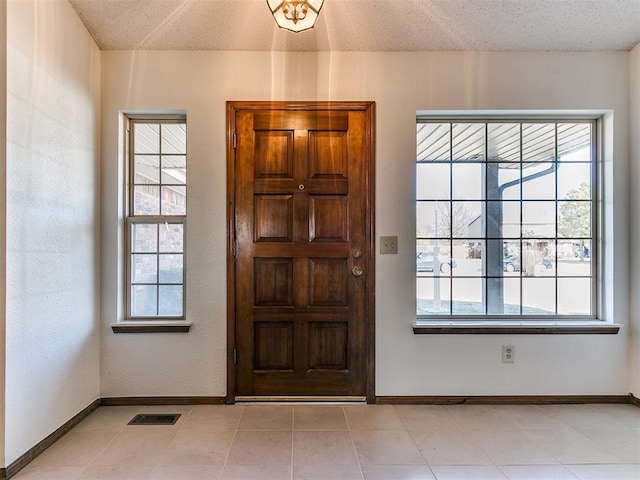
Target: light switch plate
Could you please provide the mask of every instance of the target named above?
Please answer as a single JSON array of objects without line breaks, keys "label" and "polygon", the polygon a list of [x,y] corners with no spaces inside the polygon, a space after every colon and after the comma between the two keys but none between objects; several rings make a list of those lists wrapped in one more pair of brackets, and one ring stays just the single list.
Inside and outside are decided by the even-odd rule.
[{"label": "light switch plate", "polygon": [[398,254],[398,236],[379,236],[380,242],[380,254]]}]

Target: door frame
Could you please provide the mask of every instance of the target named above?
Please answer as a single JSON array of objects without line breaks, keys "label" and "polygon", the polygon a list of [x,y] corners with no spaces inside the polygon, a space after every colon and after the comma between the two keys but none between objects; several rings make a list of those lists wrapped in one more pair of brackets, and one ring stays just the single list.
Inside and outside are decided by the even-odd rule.
[{"label": "door frame", "polygon": [[292,112],[299,111],[324,111],[328,110],[351,111],[364,111],[366,119],[365,135],[366,139],[365,163],[366,241],[364,247],[364,256],[366,268],[364,317],[365,345],[366,399],[369,404],[376,403],[375,388],[375,171],[375,101],[337,102],[239,101],[226,101],[226,123],[227,189],[226,199],[227,205],[227,381],[226,403],[235,404],[236,355],[235,270],[235,180],[236,113],[244,110],[257,111],[275,110]]}]

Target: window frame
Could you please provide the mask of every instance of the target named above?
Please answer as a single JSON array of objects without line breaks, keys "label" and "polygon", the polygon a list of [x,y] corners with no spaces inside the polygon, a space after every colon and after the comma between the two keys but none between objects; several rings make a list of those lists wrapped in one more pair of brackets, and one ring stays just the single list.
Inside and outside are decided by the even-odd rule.
[{"label": "window frame", "polygon": [[[151,321],[155,322],[172,321],[184,321],[187,317],[186,307],[187,285],[187,248],[186,244],[187,220],[187,207],[186,203],[184,215],[148,215],[134,214],[134,186],[139,185],[134,182],[135,174],[135,145],[134,124],[183,124],[187,129],[187,119],[185,114],[165,115],[143,114],[145,115],[125,115],[125,132],[126,136],[125,147],[125,165],[126,185],[124,199],[125,224],[124,241],[124,303],[125,321],[138,322]],[[132,305],[133,300],[132,289],[135,284],[132,277],[133,258],[134,254],[132,242],[134,225],[142,224],[157,225],[159,229],[163,225],[176,224],[182,225],[182,283],[166,283],[160,281],[160,273],[158,268],[156,283],[148,283],[157,287],[156,303],[158,308],[160,302],[159,287],[163,285],[182,286],[182,313],[178,315],[134,315]],[[175,184],[162,184],[162,172],[159,172],[159,198],[162,203],[162,185],[172,186]],[[184,186],[185,192],[185,202],[188,200],[188,173],[186,173]],[[185,137],[185,171],[187,171],[188,153],[187,141]],[[162,137],[159,136],[160,150],[157,154],[162,160]],[[147,252],[159,256],[161,252],[159,243],[155,252]]]},{"label": "window frame", "polygon": [[[579,326],[584,327],[585,323],[606,323],[601,320],[602,303],[601,280],[603,274],[601,260],[602,256],[603,192],[603,161],[602,140],[603,116],[596,114],[518,113],[513,114],[501,112],[478,114],[466,112],[454,112],[445,114],[417,112],[416,126],[427,123],[450,123],[449,149],[453,148],[453,124],[484,123],[484,160],[476,163],[486,169],[488,154],[487,130],[490,123],[516,123],[520,125],[520,146],[518,162],[522,170],[522,124],[549,123],[555,124],[554,142],[555,156],[554,162],[558,162],[558,123],[585,123],[591,125],[590,149],[591,153],[590,178],[591,229],[590,272],[589,277],[591,289],[591,315],[566,315],[555,313],[550,315],[519,314],[521,315],[487,313],[488,294],[484,293],[482,300],[485,312],[481,314],[457,314],[450,310],[448,314],[418,314],[418,295],[416,290],[416,316],[415,333],[514,333],[509,329],[518,324],[524,333],[569,333]],[[414,200],[416,225],[418,217],[417,208],[420,201],[430,201],[418,198],[418,183],[417,166],[422,163],[416,155],[416,167]],[[520,235],[516,240],[521,244],[526,238],[522,231],[522,207],[524,199],[520,196],[517,201],[520,209]],[[564,200],[558,197],[558,178],[554,180],[556,210],[555,223],[557,228],[559,216],[558,203]],[[487,240],[510,241],[511,237],[489,237],[486,231],[480,239],[485,242],[484,257],[486,253]],[[477,202],[483,204],[482,212],[486,215],[486,205],[490,200],[483,188],[483,195]],[[492,277],[485,268],[479,278],[488,289],[488,279]],[[419,237],[416,229],[414,258],[418,255],[418,241],[427,239],[437,241],[428,237]],[[556,285],[555,294],[556,313],[558,307],[558,292],[557,287],[559,276],[556,270],[553,276]],[[457,238],[451,232],[448,238],[438,239],[450,244],[451,249]],[[451,189],[447,198],[441,201],[450,203],[456,201]],[[558,325],[557,332],[542,330],[549,324]],[[415,285],[417,289],[420,276],[416,266],[414,270]],[[552,237],[556,242],[562,239],[557,229]],[[453,166],[457,162],[452,158],[441,163]],[[439,331],[427,331],[430,325],[437,325]],[[523,286],[521,273],[519,287],[521,294]],[[524,305],[520,296],[520,312]],[[456,277],[452,273],[450,283]]]}]

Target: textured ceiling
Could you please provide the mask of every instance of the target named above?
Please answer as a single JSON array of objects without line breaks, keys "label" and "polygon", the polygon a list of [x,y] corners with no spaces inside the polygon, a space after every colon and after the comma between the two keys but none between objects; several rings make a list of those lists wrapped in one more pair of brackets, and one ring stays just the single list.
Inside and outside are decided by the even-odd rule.
[{"label": "textured ceiling", "polygon": [[640,42],[640,0],[326,0],[315,29],[297,34],[278,29],[268,9],[266,0],[69,0],[102,50],[142,49],[165,50],[346,51],[628,51]]}]

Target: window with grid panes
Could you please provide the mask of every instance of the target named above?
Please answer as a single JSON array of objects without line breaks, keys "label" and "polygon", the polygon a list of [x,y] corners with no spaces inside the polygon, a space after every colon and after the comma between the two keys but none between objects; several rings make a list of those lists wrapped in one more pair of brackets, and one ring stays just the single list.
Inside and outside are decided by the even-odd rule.
[{"label": "window with grid panes", "polygon": [[416,273],[417,315],[419,319],[466,318],[596,318],[596,261],[597,123],[594,119],[445,119],[417,119],[416,183]]},{"label": "window with grid panes", "polygon": [[127,315],[129,319],[185,319],[185,245],[187,169],[186,154],[186,121],[185,117],[160,119],[159,118],[128,118],[129,152],[128,156],[127,255]]}]

